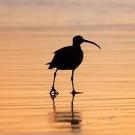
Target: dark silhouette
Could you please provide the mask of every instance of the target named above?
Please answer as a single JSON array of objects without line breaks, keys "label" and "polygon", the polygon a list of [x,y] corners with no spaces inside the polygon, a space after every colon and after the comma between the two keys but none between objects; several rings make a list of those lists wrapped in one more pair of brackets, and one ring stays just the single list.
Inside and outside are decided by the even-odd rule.
[{"label": "dark silhouette", "polygon": [[101,48],[101,47],[95,43],[91,41],[85,40],[82,36],[78,35],[74,37],[73,38],[73,44],[72,46],[68,46],[60,49],[54,52],[55,55],[52,61],[46,64],[50,65],[49,66],[48,70],[49,69],[56,68],[56,70],[54,74],[54,76],[52,90],[50,91],[50,95],[53,91],[53,93],[59,94],[58,93],[55,89],[54,87],[56,74],[58,70],[72,70],[72,74],[71,78],[73,90],[72,93],[75,94],[77,93],[74,88],[73,81],[74,72],[76,68],[80,65],[83,59],[83,52],[80,46],[83,42],[85,42],[90,43],[96,45],[100,50]]},{"label": "dark silhouette", "polygon": [[[81,121],[81,116],[80,112],[74,111],[74,99],[76,94],[72,94],[71,109],[71,111],[65,111],[67,112],[63,111],[65,112],[61,111],[57,111],[57,109],[55,103],[55,98],[57,97],[57,93],[54,97],[54,95],[51,95],[51,96],[53,103],[53,122],[58,123],[69,123],[72,125],[68,127],[68,126],[63,127],[65,126],[60,127],[63,128],[71,128],[73,132],[77,132],[80,131],[81,125],[80,127],[80,123],[82,120]],[[55,126],[57,127],[55,128],[61,128],[59,127]],[[59,126],[61,125],[59,124],[58,124]]]}]

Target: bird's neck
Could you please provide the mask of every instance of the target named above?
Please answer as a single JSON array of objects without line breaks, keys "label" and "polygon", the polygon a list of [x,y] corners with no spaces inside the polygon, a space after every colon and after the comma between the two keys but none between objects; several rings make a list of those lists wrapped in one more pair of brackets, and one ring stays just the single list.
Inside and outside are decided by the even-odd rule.
[{"label": "bird's neck", "polygon": [[73,47],[77,49],[81,49],[81,47],[79,43],[73,43]]}]

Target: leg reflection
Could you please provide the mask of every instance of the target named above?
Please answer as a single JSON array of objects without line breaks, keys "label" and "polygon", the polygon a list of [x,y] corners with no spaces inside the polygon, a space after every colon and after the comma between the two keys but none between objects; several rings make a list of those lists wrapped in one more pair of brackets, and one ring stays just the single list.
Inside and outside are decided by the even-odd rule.
[{"label": "leg reflection", "polygon": [[56,93],[51,93],[50,96],[53,102],[53,109],[54,111],[56,107],[55,106],[55,98],[56,98],[58,94]]},{"label": "leg reflection", "polygon": [[81,120],[80,113],[75,111],[74,110],[74,99],[77,93],[75,94],[76,93],[72,93],[72,97],[71,106],[71,119],[72,117],[71,121],[71,125],[72,131],[77,131],[75,130],[79,131],[80,129],[80,124]]},{"label": "leg reflection", "polygon": [[[53,119],[53,124],[51,123],[53,126],[53,128],[62,129],[60,130],[67,128],[65,129],[69,129],[75,132],[76,132],[80,131],[81,125],[80,127],[81,117],[81,113],[77,111],[73,110],[75,109],[74,105],[75,95],[77,94],[72,94],[72,97],[70,111],[68,107],[67,106],[67,110],[65,106],[63,107],[61,107],[57,108],[55,104],[55,99],[57,96],[58,95],[52,96],[51,96],[53,103],[53,112],[51,118],[53,118],[52,121]],[[69,124],[70,122],[70,126]],[[57,110],[58,109],[60,110]]]}]

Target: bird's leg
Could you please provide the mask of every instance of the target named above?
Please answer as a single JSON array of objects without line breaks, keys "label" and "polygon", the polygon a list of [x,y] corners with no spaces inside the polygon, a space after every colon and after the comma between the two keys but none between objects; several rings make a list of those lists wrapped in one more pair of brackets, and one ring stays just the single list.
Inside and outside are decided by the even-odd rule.
[{"label": "bird's leg", "polygon": [[72,74],[71,78],[72,84],[72,89],[73,87],[72,93],[73,95],[77,93],[76,92],[74,88],[74,81],[73,83],[74,77],[74,70],[72,70]]},{"label": "bird's leg", "polygon": [[59,94],[55,89],[54,87],[55,83],[56,74],[58,70],[57,68],[54,74],[54,78],[53,81],[52,90],[50,91],[50,95],[54,95]]},{"label": "bird's leg", "polygon": [[54,74],[53,85],[52,87],[54,88],[55,80],[57,71],[59,70],[57,68]]},{"label": "bird's leg", "polygon": [[82,94],[82,92],[79,92],[75,91],[74,84],[73,80],[74,82],[74,70],[72,70],[72,77],[71,75],[72,87],[73,89],[71,93],[73,96],[73,97],[77,94]]}]

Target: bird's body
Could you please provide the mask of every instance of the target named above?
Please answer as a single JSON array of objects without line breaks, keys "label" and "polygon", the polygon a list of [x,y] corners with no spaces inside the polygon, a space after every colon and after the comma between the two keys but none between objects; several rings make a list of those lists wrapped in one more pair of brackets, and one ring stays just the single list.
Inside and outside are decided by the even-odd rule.
[{"label": "bird's body", "polygon": [[53,84],[52,89],[50,92],[50,95],[53,90],[54,93],[58,93],[57,92],[54,88],[56,74],[58,70],[72,70],[72,74],[71,78],[72,84],[73,89],[72,94],[75,94],[76,93],[74,87],[73,81],[74,71],[81,63],[83,59],[83,52],[80,45],[84,42],[90,43],[95,45],[99,48],[101,49],[100,46],[99,46],[95,43],[94,42],[83,39],[84,38],[78,35],[73,38],[73,45],[71,46],[64,47],[54,52],[55,55],[54,56],[51,62],[47,63],[49,66],[48,70],[49,69],[56,68],[56,70],[54,74]]},{"label": "bird's body", "polygon": [[60,70],[75,70],[81,63],[83,59],[83,52],[81,48],[82,47],[68,46],[63,48],[62,48],[54,52],[55,55],[52,61],[53,62],[48,63],[50,64],[49,69],[56,68]]}]

